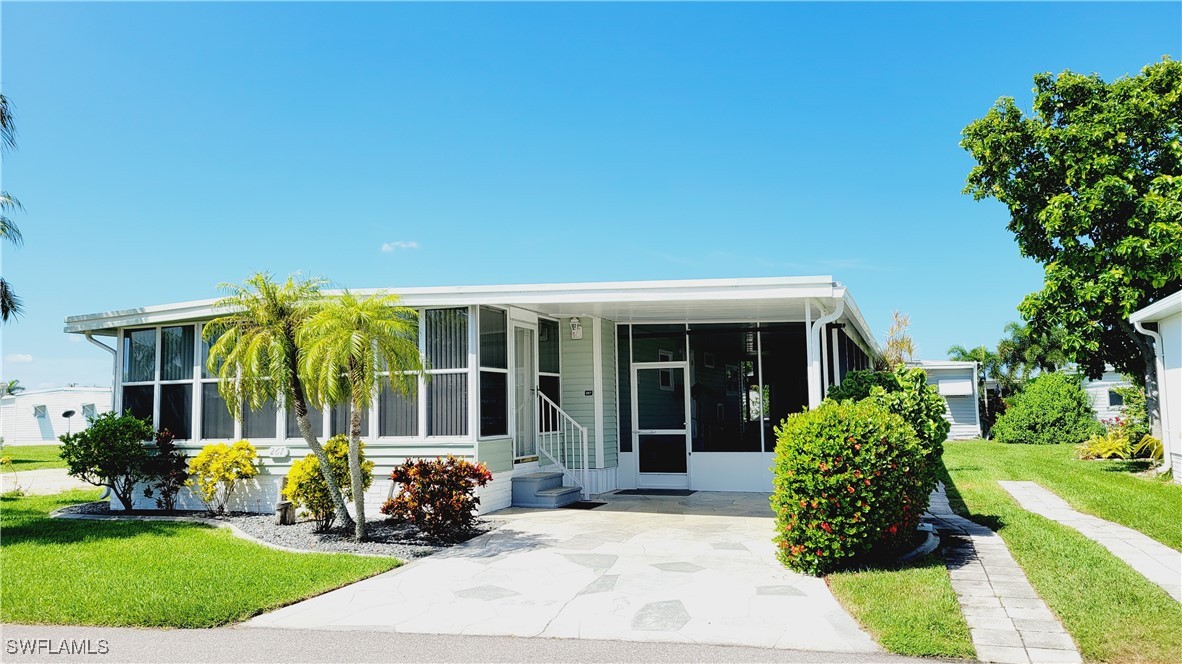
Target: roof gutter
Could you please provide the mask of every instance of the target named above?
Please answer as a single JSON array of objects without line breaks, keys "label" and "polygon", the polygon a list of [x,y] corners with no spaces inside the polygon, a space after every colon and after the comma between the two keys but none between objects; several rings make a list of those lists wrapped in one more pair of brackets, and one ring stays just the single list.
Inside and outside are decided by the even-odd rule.
[{"label": "roof gutter", "polygon": [[1155,343],[1155,370],[1157,386],[1157,399],[1159,415],[1161,422],[1161,439],[1163,443],[1163,461],[1159,473],[1170,467],[1169,450],[1164,447],[1166,432],[1173,432],[1168,425],[1168,404],[1161,404],[1161,386],[1165,376],[1165,347],[1163,339],[1157,330],[1152,330],[1144,327],[1142,320],[1135,320],[1132,325],[1140,333],[1150,337]]}]

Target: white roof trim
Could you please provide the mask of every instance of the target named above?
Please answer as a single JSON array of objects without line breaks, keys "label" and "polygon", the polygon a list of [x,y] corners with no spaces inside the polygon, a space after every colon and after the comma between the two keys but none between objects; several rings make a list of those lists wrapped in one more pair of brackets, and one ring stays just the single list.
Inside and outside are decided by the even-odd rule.
[{"label": "white roof trim", "polygon": [[969,368],[976,367],[978,363],[974,361],[933,360],[916,360],[910,364],[926,369],[948,369]]},{"label": "white roof trim", "polygon": [[[843,318],[851,321],[868,345],[877,353],[879,349],[869,327],[844,286],[828,275],[818,276],[680,280],[455,286],[369,288],[351,290],[360,295],[386,292],[397,293],[407,307],[483,305],[519,305],[670,302],[681,302],[831,299],[844,298],[846,311]],[[217,298],[74,316],[65,318],[65,332],[113,334],[118,328],[209,319],[221,313],[214,308]],[[325,290],[326,294],[337,294],[340,290]]]},{"label": "white roof trim", "polygon": [[1144,322],[1152,322],[1159,321],[1170,316],[1182,313],[1182,290],[1177,292],[1143,308],[1133,313],[1129,319],[1131,323]]}]

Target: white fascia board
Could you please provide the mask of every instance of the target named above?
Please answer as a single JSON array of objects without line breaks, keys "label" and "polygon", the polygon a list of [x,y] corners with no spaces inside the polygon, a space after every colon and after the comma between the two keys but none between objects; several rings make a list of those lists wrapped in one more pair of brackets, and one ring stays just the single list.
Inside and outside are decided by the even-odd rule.
[{"label": "white fascia board", "polygon": [[[358,289],[350,291],[360,295],[388,292],[399,294],[404,306],[464,306],[486,304],[576,304],[715,300],[719,299],[738,300],[818,298],[840,297],[845,290],[829,276],[742,279],[684,280],[495,286],[461,286],[376,289]],[[66,317],[66,333],[94,332],[126,327],[208,319],[222,313],[215,309],[216,298],[101,313]],[[341,290],[326,290],[327,295],[340,294]]]},{"label": "white fascia board", "polygon": [[841,293],[834,297],[843,297],[845,304],[845,308],[844,317],[849,319],[855,326],[858,330],[864,341],[873,352],[873,356],[881,356],[881,350],[873,334],[855,302],[849,294],[847,289],[841,286]]},{"label": "white fascia board", "polygon": [[1141,309],[1133,313],[1129,319],[1131,323],[1146,322],[1156,322],[1174,315],[1182,314],[1182,290],[1171,295]]},{"label": "white fascia board", "polygon": [[974,367],[978,364],[974,361],[933,360],[919,360],[911,363],[916,366],[926,369],[960,369]]}]

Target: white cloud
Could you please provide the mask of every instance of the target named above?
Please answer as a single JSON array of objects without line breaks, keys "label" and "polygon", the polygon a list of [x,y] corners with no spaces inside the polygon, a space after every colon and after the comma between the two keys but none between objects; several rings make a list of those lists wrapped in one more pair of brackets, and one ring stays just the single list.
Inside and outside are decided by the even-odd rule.
[{"label": "white cloud", "polygon": [[415,241],[408,241],[400,240],[398,241],[388,242],[381,244],[381,251],[385,253],[394,252],[401,249],[419,249],[420,245]]},{"label": "white cloud", "polygon": [[8,363],[29,363],[33,362],[33,357],[31,354],[16,353],[12,354],[4,355],[4,361]]}]

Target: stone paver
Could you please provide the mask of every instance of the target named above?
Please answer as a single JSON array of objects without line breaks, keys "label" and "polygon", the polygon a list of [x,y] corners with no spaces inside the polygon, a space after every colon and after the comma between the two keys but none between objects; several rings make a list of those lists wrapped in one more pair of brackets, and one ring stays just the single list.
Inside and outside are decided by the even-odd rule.
[{"label": "stone paver", "polygon": [[1034,482],[1022,481],[999,481],[1000,485],[1015,498],[1024,509],[1075,529],[1085,536],[1099,543],[1149,580],[1161,587],[1176,600],[1182,601],[1182,553],[1167,546],[1135,530],[1094,516],[1078,512],[1057,495]]},{"label": "stone paver", "polygon": [[0,472],[0,493],[7,492],[19,487],[26,495],[49,495],[73,489],[97,489],[94,485],[89,484],[68,475],[65,468],[51,468],[38,470],[20,471],[15,473],[7,472]]},{"label": "stone paver", "polygon": [[765,494],[699,493],[686,497],[604,496],[609,504],[593,510],[506,510],[490,516],[505,523],[499,528],[459,546],[409,564],[402,568],[250,620],[245,626],[317,629],[374,629],[413,633],[470,634],[715,644],[858,653],[882,653],[875,643],[839,606],[822,579],[795,574],[775,560],[773,521]]},{"label": "stone paver", "polygon": [[1075,664],[1082,661],[1074,642],[1035,591],[999,536],[988,528],[955,514],[950,508],[944,488],[941,484],[933,494],[925,520],[935,525],[945,544],[943,553],[953,587],[969,627],[979,661],[1003,664]]}]

